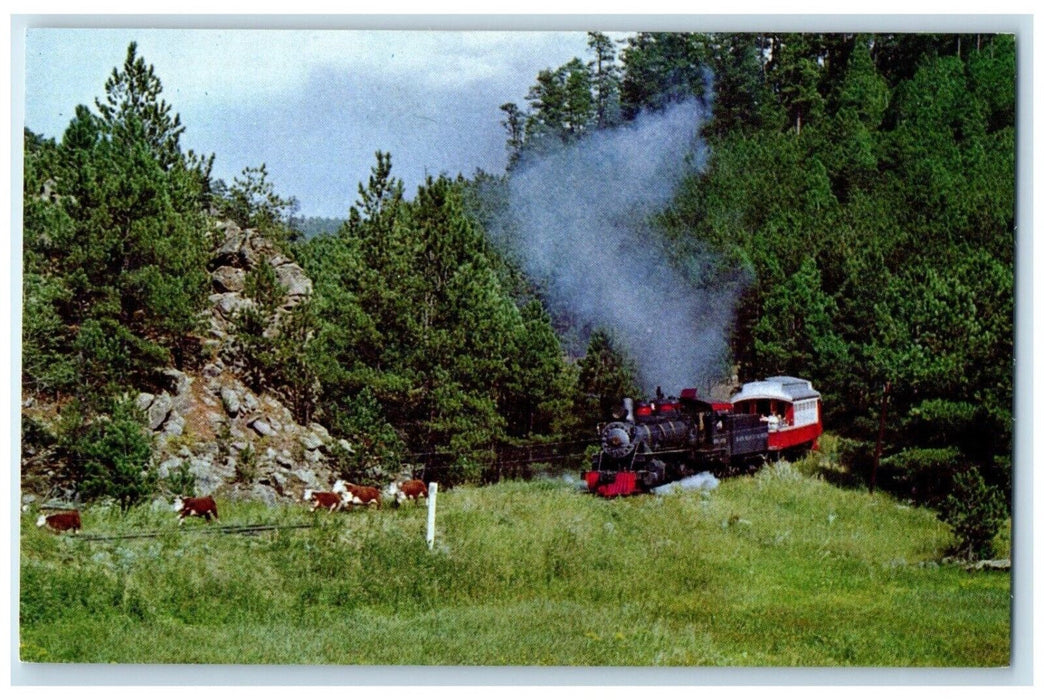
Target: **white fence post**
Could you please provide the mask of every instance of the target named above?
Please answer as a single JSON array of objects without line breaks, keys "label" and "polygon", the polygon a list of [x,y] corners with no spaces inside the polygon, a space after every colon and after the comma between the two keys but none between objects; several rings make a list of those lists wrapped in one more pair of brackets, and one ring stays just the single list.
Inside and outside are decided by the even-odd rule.
[{"label": "white fence post", "polygon": [[428,485],[428,495],[427,504],[428,508],[427,519],[427,533],[426,538],[429,549],[433,549],[435,533],[435,518],[438,484],[433,482]]}]

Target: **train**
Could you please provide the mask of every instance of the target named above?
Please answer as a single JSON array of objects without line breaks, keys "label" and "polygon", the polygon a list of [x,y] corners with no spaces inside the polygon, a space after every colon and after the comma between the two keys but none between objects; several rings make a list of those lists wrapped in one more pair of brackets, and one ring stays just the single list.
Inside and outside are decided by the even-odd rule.
[{"label": "train", "polygon": [[728,474],[754,470],[767,460],[798,456],[816,447],[823,430],[821,396],[809,380],[788,376],[775,376],[767,379],[745,383],[727,402],[702,399],[695,388],[684,388],[678,396],[664,396],[659,387],[653,399],[641,401],[625,398],[614,412],[612,421],[599,427],[600,447],[582,478],[590,492],[608,498],[638,494],[703,471]]}]

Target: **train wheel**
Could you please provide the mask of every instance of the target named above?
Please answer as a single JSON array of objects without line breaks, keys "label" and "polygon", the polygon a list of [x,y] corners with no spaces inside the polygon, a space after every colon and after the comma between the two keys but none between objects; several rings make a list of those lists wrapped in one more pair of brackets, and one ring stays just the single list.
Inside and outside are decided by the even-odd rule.
[{"label": "train wheel", "polygon": [[648,467],[648,475],[644,480],[646,489],[650,489],[663,484],[667,481],[667,466],[662,460],[650,460]]}]

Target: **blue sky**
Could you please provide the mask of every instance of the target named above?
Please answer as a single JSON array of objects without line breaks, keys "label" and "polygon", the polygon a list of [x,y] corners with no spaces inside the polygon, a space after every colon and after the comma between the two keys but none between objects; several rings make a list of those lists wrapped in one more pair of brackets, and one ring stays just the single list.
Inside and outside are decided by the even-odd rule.
[{"label": "blue sky", "polygon": [[356,198],[358,183],[368,176],[377,149],[392,153],[393,174],[404,180],[410,196],[426,174],[472,175],[476,168],[502,173],[507,156],[499,106],[508,100],[522,105],[539,69],[556,67],[576,56],[587,58],[585,32],[473,31],[168,29],[28,28],[25,41],[25,123],[32,131],[59,139],[79,103],[92,107],[113,68],[122,65],[130,41],[138,42],[138,54],[151,64],[164,85],[164,96],[185,124],[182,147],[215,156],[214,176],[229,182],[246,167],[265,164],[279,195],[297,197],[302,215],[343,216]]}]

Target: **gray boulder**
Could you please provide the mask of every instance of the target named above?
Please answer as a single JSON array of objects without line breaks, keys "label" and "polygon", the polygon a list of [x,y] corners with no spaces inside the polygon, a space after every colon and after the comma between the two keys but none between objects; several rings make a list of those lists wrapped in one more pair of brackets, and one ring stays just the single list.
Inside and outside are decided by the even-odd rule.
[{"label": "gray boulder", "polygon": [[270,507],[275,506],[279,500],[279,495],[275,489],[271,486],[258,483],[254,483],[251,487],[248,493],[248,499],[252,501],[259,501],[264,503]]},{"label": "gray boulder", "polygon": [[211,277],[214,288],[218,293],[231,292],[238,293],[243,291],[245,286],[246,271],[240,268],[224,265],[219,267],[212,273]]},{"label": "gray boulder", "polygon": [[157,466],[157,476],[162,479],[165,479],[169,477],[172,471],[178,469],[182,463],[182,459],[172,457],[164,460]]},{"label": "gray boulder", "polygon": [[257,410],[260,405],[257,398],[253,394],[248,392],[242,396],[242,405],[246,412],[253,412]]},{"label": "gray boulder", "polygon": [[172,412],[166,422],[165,422],[163,430],[165,435],[170,436],[179,436],[183,434],[186,421],[182,415]]},{"label": "gray boulder", "polygon": [[319,437],[322,442],[329,441],[331,436],[325,427],[318,423],[312,422],[306,428]]},{"label": "gray boulder", "polygon": [[236,266],[241,266],[245,260],[242,250],[246,237],[244,233],[234,224],[230,224],[227,228],[225,234],[226,234],[221,246],[215,252],[213,260],[219,265]]},{"label": "gray boulder", "polygon": [[312,281],[306,275],[301,267],[294,263],[289,263],[275,268],[275,273],[279,284],[286,289],[286,294],[291,297],[298,297],[310,295],[312,293],[313,285]]},{"label": "gray boulder", "polygon": [[316,450],[323,446],[323,440],[313,432],[305,432],[299,436],[299,440],[306,450]]},{"label": "gray boulder", "polygon": [[136,407],[143,412],[147,411],[155,399],[155,395],[143,392],[136,397]]},{"label": "gray boulder", "polygon": [[261,436],[272,436],[276,434],[276,431],[269,422],[262,418],[257,418],[249,423],[248,426]]},{"label": "gray boulder", "polygon": [[222,316],[227,319],[231,318],[237,312],[251,307],[255,304],[252,300],[243,297],[237,293],[231,292],[226,292],[209,296],[210,301]]},{"label": "gray boulder", "polygon": [[299,469],[291,472],[292,475],[300,481],[304,483],[307,488],[317,489],[323,487],[314,471],[306,469]]},{"label": "gray boulder", "polygon": [[196,492],[199,494],[211,494],[219,488],[223,483],[223,479],[218,475],[212,460],[201,457],[190,459],[190,472],[196,477]]},{"label": "gray boulder", "polygon": [[235,390],[230,387],[223,387],[220,391],[221,400],[225,410],[229,416],[234,417],[238,415],[241,409],[241,404],[239,396]]},{"label": "gray boulder", "polygon": [[188,392],[192,383],[192,379],[185,373],[174,368],[168,368],[163,370],[162,374],[166,377],[169,390],[176,396],[182,396]]},{"label": "gray boulder", "polygon": [[150,430],[155,431],[159,429],[167,419],[170,414],[173,405],[173,401],[169,394],[163,393],[155,398],[148,408],[147,416],[148,423]]}]

